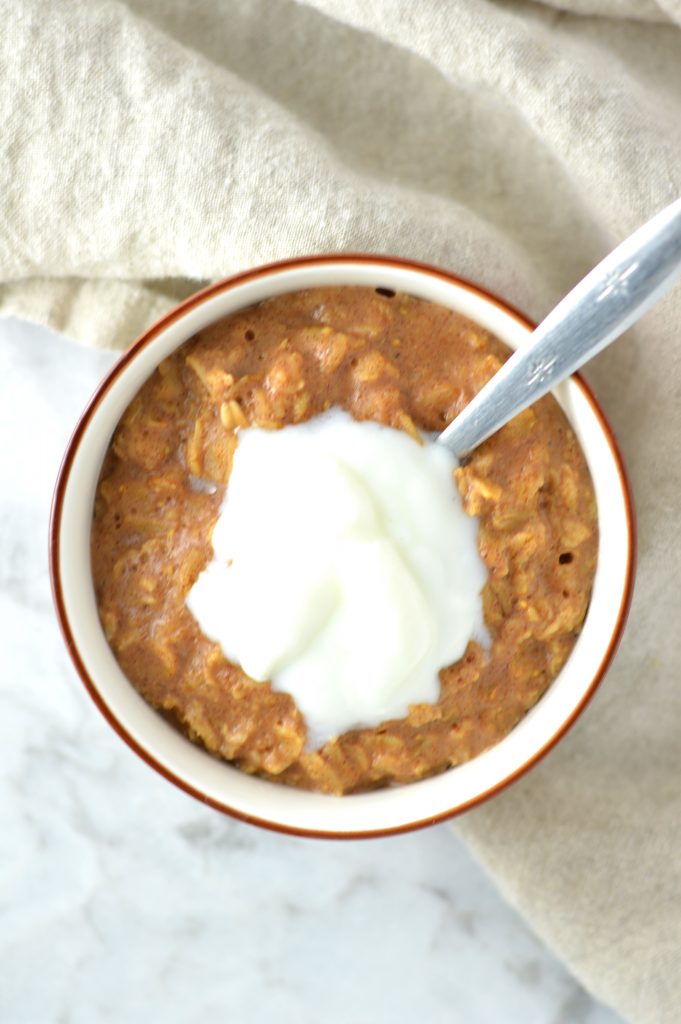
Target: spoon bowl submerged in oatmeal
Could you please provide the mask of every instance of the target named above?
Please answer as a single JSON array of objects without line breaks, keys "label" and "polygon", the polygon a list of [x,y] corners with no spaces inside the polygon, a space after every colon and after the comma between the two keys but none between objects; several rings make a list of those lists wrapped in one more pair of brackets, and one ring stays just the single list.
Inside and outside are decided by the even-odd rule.
[{"label": "spoon bowl submerged in oatmeal", "polygon": [[570,425],[552,397],[544,398],[485,443],[453,476],[466,514],[478,518],[477,545],[487,573],[481,595],[489,646],[472,639],[459,659],[440,668],[437,698],[409,703],[405,715],[346,730],[310,750],[307,721],[290,695],[250,676],[204,633],[187,607],[187,596],[213,558],[211,538],[228,485],[240,431],[250,426],[272,431],[308,421],[334,407],[360,421],[372,420],[416,438],[442,429],[497,370],[509,351],[488,333],[452,311],[409,296],[360,287],[336,287],[285,294],[214,323],[164,361],[135,398],[116,431],[99,480],[92,531],[92,563],[99,613],[110,644],[126,675],[148,701],[209,750],[246,770],[293,785],[333,793],[347,793],[425,777],[472,758],[504,737],[541,696],[567,659],[586,613],[595,566],[597,543],[595,500],[587,468]]}]

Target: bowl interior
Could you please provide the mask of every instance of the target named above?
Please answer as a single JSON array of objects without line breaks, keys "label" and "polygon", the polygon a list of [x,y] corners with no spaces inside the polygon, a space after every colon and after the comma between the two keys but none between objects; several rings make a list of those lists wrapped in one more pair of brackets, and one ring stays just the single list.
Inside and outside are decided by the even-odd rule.
[{"label": "bowl interior", "polygon": [[340,798],[301,791],[246,775],[189,742],[149,707],[123,675],[106,641],[99,622],[91,577],[89,543],[92,509],[97,478],[111,435],[130,400],[162,359],[200,329],[225,316],[275,294],[323,285],[360,285],[405,291],[451,308],[478,322],[514,349],[526,340],[531,327],[517,314],[473,286],[435,270],[387,260],[340,257],[296,262],[262,269],[224,283],[192,299],[155,326],[122,357],[98,390],[75,432],[59,479],[53,513],[53,582],[59,617],[72,657],[93,698],[113,726],[139,754],[174,783],[224,811],[273,828],[314,835],[352,836],[384,834],[429,823],[462,810],[496,791],[536,760],[565,730],[585,704],[608,665],[624,621],[631,583],[633,546],[630,497],[618,452],[604,419],[586,386],[575,377],[554,391],[583,447],[595,486],[600,528],[599,555],[592,597],[584,627],[565,667],[538,703],[504,740],[472,761],[433,778],[408,785]]}]

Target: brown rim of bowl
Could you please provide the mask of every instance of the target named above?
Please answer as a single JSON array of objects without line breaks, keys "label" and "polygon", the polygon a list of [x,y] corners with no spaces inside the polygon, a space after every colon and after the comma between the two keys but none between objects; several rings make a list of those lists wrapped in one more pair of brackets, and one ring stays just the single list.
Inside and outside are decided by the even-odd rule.
[{"label": "brown rim of bowl", "polygon": [[105,702],[85,667],[74,639],[65,609],[61,585],[59,541],[65,489],[79,444],[97,407],[113,383],[136,355],[169,326],[206,299],[250,280],[300,266],[335,263],[360,263],[409,268],[436,277],[477,294],[532,330],[536,325],[516,308],[475,283],[427,263],[377,254],[330,253],[316,256],[299,257],[263,265],[234,275],[197,292],[157,321],[130,345],[104,378],[88,402],[71,436],[59,470],[52,501],[49,530],[49,565],[52,594],[59,624],[70,657],[88,693],[108,723],[137,755],[166,779],[199,801],[236,819],[277,832],[306,838],[349,839],[380,838],[409,832],[445,821],[481,804],[506,788],[541,760],[570,729],[590,701],[612,662],[623,632],[632,599],[636,559],[635,513],[629,480],[612,428],[591,390],[579,372],[571,376],[588,402],[605,435],[618,471],[625,502],[628,537],[627,566],[624,589],[616,624],[606,651],[583,698],[543,747],[512,773],[474,798],[436,815],[388,828],[354,832],[297,828],[249,815],[202,793],[163,765],[129,734]]}]

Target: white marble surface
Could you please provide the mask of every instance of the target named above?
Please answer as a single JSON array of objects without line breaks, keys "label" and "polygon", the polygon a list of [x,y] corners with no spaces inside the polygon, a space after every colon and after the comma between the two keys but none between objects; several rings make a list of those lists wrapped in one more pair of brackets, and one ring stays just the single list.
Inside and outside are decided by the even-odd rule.
[{"label": "white marble surface", "polygon": [[503,901],[448,825],[389,840],[335,843],[280,837],[225,818],[171,787],[127,750],[94,708],[67,660],[52,612],[47,571],[46,536],[50,495],[60,456],[81,407],[113,356],[87,351],[31,326],[0,320],[0,932],[0,1021],[4,1024],[147,1024],[183,1024],[205,1019],[268,1024],[423,1022],[430,1024],[617,1024],[620,1018],[591,999]]}]

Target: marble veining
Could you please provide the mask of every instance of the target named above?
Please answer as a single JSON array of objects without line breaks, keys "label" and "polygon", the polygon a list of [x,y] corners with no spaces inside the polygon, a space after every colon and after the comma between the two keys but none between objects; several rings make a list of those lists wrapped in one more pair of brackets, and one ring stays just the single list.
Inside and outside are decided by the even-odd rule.
[{"label": "marble veining", "polygon": [[379,841],[336,843],[282,837],[223,817],[171,787],[126,749],[94,708],[69,663],[52,613],[46,557],[46,535],[51,493],[61,454],[82,405],[114,357],[109,353],[87,351],[39,328],[0,320],[0,822],[0,1020],[5,1024],[186,1024],[202,1019],[268,1024],[426,1022],[430,1024],[618,1024],[620,1018],[590,998],[504,902],[449,826]]}]

